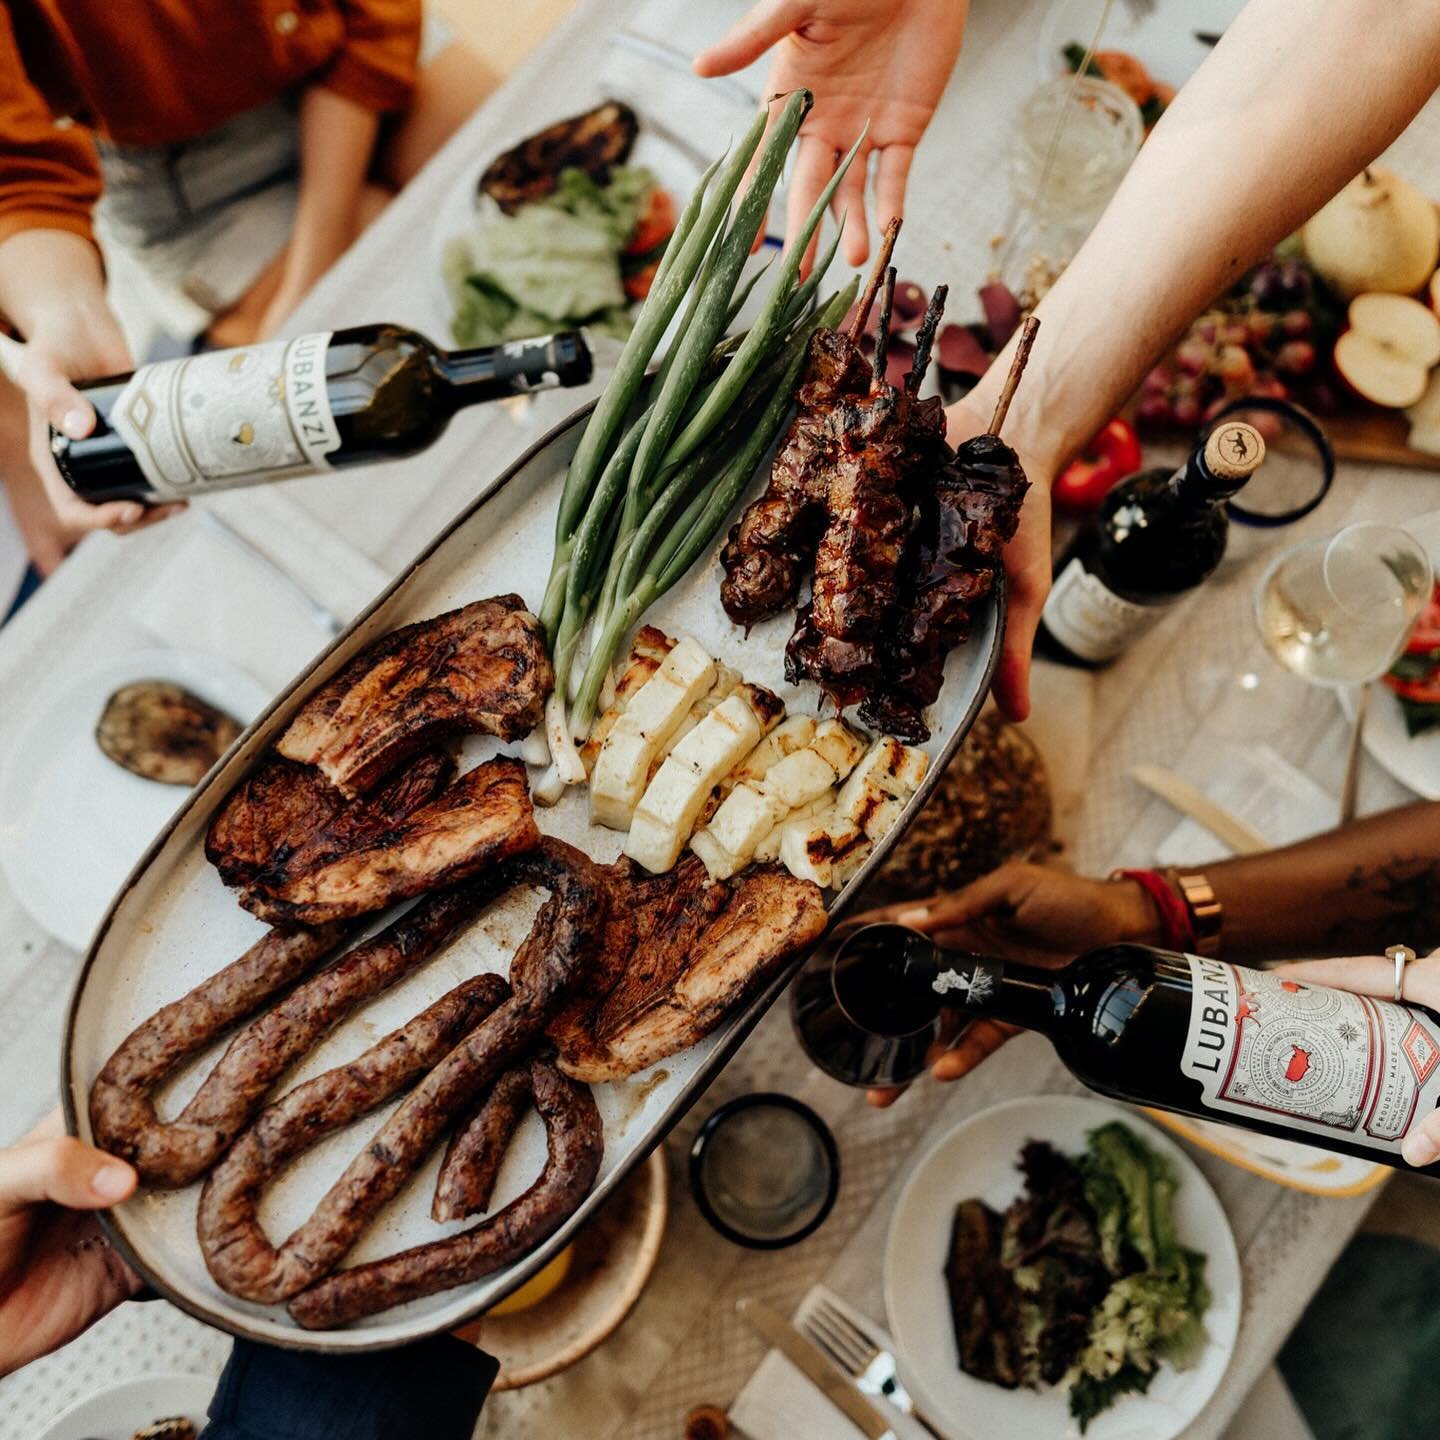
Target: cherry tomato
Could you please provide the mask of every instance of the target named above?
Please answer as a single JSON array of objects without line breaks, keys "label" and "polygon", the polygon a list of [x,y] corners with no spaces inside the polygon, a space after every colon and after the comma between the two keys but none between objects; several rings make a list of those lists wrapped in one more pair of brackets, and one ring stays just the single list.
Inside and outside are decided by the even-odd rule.
[{"label": "cherry tomato", "polygon": [[1114,484],[1139,470],[1142,462],[1141,445],[1134,429],[1126,419],[1115,417],[1097,434],[1079,457],[1066,466],[1057,479],[1052,492],[1057,507],[1075,513],[1083,513],[1095,509]]},{"label": "cherry tomato", "polygon": [[672,233],[676,222],[676,208],[674,200],[666,190],[658,186],[650,192],[645,209],[641,214],[630,240],[623,253],[628,256],[644,255],[654,249]]},{"label": "cherry tomato", "polygon": [[639,270],[623,278],[622,283],[625,294],[633,301],[642,301],[648,296],[659,267],[659,261],[654,261],[644,266]]},{"label": "cherry tomato", "polygon": [[1424,678],[1416,680],[1407,679],[1391,674],[1382,677],[1385,685],[1402,698],[1421,704],[1440,704],[1440,668],[1432,671]]}]

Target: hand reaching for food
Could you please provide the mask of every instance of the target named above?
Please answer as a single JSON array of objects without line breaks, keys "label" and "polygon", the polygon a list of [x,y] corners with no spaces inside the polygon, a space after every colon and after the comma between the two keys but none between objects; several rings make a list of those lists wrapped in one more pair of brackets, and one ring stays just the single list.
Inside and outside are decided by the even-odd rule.
[{"label": "hand reaching for food", "polygon": [[847,213],[843,258],[853,266],[869,257],[865,194],[873,156],[877,230],[902,213],[912,156],[934,113],[960,49],[968,7],[966,0],[761,0],[722,40],[695,58],[695,71],[707,79],[740,70],[774,48],[768,93],[784,93],[803,87],[815,93],[815,104],[802,129],[787,205],[787,234],[795,234],[843,155],[868,122],[869,128],[859,156],[837,191],[832,206],[837,217]]},{"label": "hand reaching for food", "polygon": [[6,1374],[62,1346],[140,1288],[140,1280],[111,1247],[92,1213],[128,1198],[138,1181],[131,1166],[65,1134],[56,1110],[17,1145],[0,1151],[0,1374]]}]

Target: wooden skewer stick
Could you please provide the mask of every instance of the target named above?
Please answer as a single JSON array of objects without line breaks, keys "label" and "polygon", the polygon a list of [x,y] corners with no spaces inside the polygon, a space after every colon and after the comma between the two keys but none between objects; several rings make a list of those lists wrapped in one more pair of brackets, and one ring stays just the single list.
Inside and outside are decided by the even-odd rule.
[{"label": "wooden skewer stick", "polygon": [[847,334],[851,344],[858,344],[865,327],[869,314],[884,278],[901,226],[901,217],[893,217],[889,224],[882,240],[876,262]]},{"label": "wooden skewer stick", "polygon": [[917,335],[913,365],[905,385],[912,395],[918,394],[930,362],[933,344],[943,313],[948,294],[948,286],[941,284],[933,292]]},{"label": "wooden skewer stick", "polygon": [[896,280],[896,269],[892,266],[886,268],[881,294],[881,309],[875,348],[872,360],[872,379],[874,388],[878,390],[885,380],[888,349],[890,337],[894,291]]},{"label": "wooden skewer stick", "polygon": [[1019,383],[1027,364],[1040,323],[1032,314],[1024,320],[1011,366],[991,420],[987,433],[998,436]]}]

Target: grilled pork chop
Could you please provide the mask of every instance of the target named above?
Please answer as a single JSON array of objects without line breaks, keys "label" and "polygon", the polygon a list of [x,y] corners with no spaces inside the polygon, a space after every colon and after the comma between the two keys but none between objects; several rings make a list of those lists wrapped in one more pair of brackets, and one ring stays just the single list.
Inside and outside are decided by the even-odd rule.
[{"label": "grilled pork chop", "polygon": [[379,910],[396,901],[456,883],[509,856],[533,849],[540,842],[523,763],[503,755],[476,767],[406,819],[357,846],[336,855],[322,843],[302,848],[289,862],[257,878],[240,903],[271,923],[315,925]]},{"label": "grilled pork chop", "polygon": [[513,741],[537,725],[554,679],[539,621],[526,611],[520,596],[507,595],[483,600],[392,632],[361,653],[304,705],[276,746],[283,757],[315,765],[344,794],[354,796],[370,788],[407,756],[451,734],[485,732]]},{"label": "grilled pork chop", "polygon": [[205,844],[206,855],[228,886],[244,888],[268,873],[279,879],[287,869],[323,853],[332,858],[366,843],[436,797],[455,778],[455,761],[445,750],[431,749],[418,755],[375,791],[360,800],[349,801],[313,767],[272,755],[232,791],[210,825]]},{"label": "grilled pork chop", "polygon": [[624,859],[609,870],[609,917],[589,994],[578,997],[552,1021],[548,1034],[559,1050],[561,1069],[575,1078],[592,1082],[624,1078],[696,1043],[776,971],[782,960],[821,935],[827,918],[819,888],[775,866],[758,867],[730,882],[711,882],[696,856],[687,855],[671,872],[650,877]]}]

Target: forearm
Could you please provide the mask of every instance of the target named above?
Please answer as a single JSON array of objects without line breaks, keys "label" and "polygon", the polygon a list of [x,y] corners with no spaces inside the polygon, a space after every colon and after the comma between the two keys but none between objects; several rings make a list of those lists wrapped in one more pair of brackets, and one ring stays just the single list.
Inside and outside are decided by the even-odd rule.
[{"label": "forearm", "polygon": [[1377,815],[1285,848],[1203,867],[1223,907],[1222,957],[1241,962],[1263,959],[1377,953],[1389,944],[1404,943],[1423,951],[1440,945],[1440,803],[1420,803]]},{"label": "forearm", "polygon": [[64,230],[36,228],[16,232],[0,243],[0,312],[26,340],[41,332],[54,314],[62,310],[77,316],[91,315],[109,318],[103,270],[96,246],[79,235]]},{"label": "forearm", "polygon": [[[1082,446],[1118,408],[1194,316],[1384,149],[1440,85],[1440,7],[1390,0],[1315,0],[1298,10],[1293,0],[1252,0],[1164,115],[1098,225],[1036,311],[1043,324],[1006,437],[1058,465]],[[970,403],[988,415],[1008,367],[1007,351],[980,382]]]},{"label": "forearm", "polygon": [[379,115],[352,100],[316,84],[305,92],[300,107],[300,187],[288,266],[291,273],[313,280],[348,246],[357,231],[357,209],[373,157],[379,124]]}]

